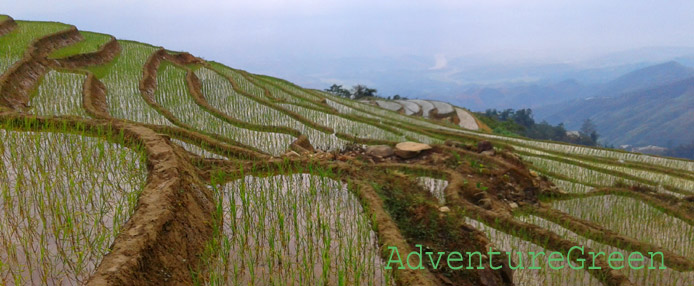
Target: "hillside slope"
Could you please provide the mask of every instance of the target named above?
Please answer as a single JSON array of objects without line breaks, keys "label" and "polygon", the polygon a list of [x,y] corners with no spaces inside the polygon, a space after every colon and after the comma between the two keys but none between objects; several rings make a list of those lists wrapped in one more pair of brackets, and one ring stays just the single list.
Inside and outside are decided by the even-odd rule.
[{"label": "hillside slope", "polygon": [[[304,88],[270,76],[258,75],[159,47],[81,31],[72,26],[59,23],[16,21],[9,17],[0,17],[0,162],[0,284],[41,285],[441,285],[577,285],[690,285],[694,283],[694,175],[694,162],[611,150],[492,135],[416,116],[409,116],[371,105]],[[396,248],[406,265],[417,265],[416,256],[406,254],[419,249],[438,254],[499,251],[489,262],[502,268],[454,269],[426,260],[419,269],[403,269],[389,259]],[[567,254],[576,246],[628,256],[634,252],[656,251],[663,254],[651,263],[668,269],[610,269],[607,258]],[[505,251],[556,251],[568,257],[563,270],[510,269],[509,265],[530,264],[530,256],[512,258]],[[601,269],[574,270],[565,266],[578,263],[591,260]]]},{"label": "hillside slope", "polygon": [[639,146],[654,145],[664,146],[684,144],[694,141],[694,135],[689,130],[694,123],[694,77],[684,79],[660,86],[622,93],[611,97],[596,97],[588,99],[579,100],[553,107],[553,114],[547,118],[553,122],[565,122],[567,128],[578,129],[583,120],[590,118],[598,127],[598,131],[606,142],[617,145],[626,144]]},{"label": "hillside slope", "polygon": [[630,72],[617,78],[605,84],[590,95],[590,97],[602,97],[613,96],[642,89],[655,87],[665,85],[694,76],[694,69],[686,67],[675,61],[672,61],[661,64],[650,66]]},{"label": "hillside slope", "polygon": [[[584,81],[575,79],[581,77],[577,74],[567,74],[552,80],[546,79],[542,81],[526,83],[522,82],[511,82],[467,87],[457,96],[460,101],[468,102],[473,99],[478,105],[469,106],[475,109],[479,109],[485,106],[498,109],[515,108],[531,108],[536,111],[538,120],[558,120],[552,116],[556,114],[555,106],[569,106],[571,101],[581,99],[595,97],[605,97],[616,96],[622,93],[671,83],[694,75],[694,69],[686,67],[677,62],[672,61],[664,63],[646,66],[636,65],[622,74],[617,73],[614,79],[608,77],[598,81]],[[584,73],[599,77],[599,69],[585,71]]]}]

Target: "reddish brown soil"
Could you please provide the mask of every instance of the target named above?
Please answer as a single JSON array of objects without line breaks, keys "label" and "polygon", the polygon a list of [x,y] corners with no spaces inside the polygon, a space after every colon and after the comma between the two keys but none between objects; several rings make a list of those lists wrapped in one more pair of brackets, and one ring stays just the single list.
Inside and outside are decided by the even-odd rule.
[{"label": "reddish brown soil", "polygon": [[9,18],[1,22],[0,23],[0,36],[6,35],[7,34],[13,31],[17,26],[16,22],[11,17],[7,17]]},{"label": "reddish brown soil", "polygon": [[50,64],[46,58],[48,54],[55,50],[75,43],[83,39],[81,35],[74,26],[69,29],[52,34],[34,41],[27,50],[23,59],[16,63],[4,74],[0,78],[0,105],[4,106],[12,110],[23,111],[28,108],[30,94],[35,87],[39,80],[47,71]]},{"label": "reddish brown soil", "polygon": [[98,51],[92,53],[80,54],[64,58],[57,59],[53,59],[49,62],[53,68],[73,69],[82,68],[89,66],[101,65],[110,62],[121,53],[121,47],[118,41],[113,36],[110,41],[100,47]]}]

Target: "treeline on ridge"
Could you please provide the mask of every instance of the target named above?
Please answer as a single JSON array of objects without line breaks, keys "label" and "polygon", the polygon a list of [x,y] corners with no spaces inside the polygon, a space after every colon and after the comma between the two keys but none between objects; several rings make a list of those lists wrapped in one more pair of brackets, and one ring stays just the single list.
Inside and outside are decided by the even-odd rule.
[{"label": "treeline on ridge", "polygon": [[534,139],[558,141],[589,146],[599,146],[598,140],[600,136],[597,131],[597,127],[590,119],[586,119],[579,131],[567,131],[562,122],[555,126],[543,121],[537,124],[534,120],[532,110],[528,108],[516,110],[512,109],[506,109],[502,111],[494,109],[487,109],[484,113],[480,112],[476,113],[477,117],[491,128],[495,134],[510,136],[521,136]]}]

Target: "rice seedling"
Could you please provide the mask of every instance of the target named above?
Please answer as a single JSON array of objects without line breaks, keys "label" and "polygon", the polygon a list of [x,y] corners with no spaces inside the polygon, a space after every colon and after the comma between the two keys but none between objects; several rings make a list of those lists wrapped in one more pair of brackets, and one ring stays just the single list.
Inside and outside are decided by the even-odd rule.
[{"label": "rice seedling", "polygon": [[146,103],[141,96],[139,87],[142,74],[143,67],[149,56],[159,48],[139,43],[127,41],[119,41],[122,49],[120,56],[110,63],[106,65],[88,68],[102,81],[107,90],[107,100],[109,104],[109,112],[114,117],[143,123],[152,124],[174,126],[169,121]]},{"label": "rice seedling", "polygon": [[[216,63],[211,63],[215,70],[220,72],[225,75],[230,76],[244,91],[257,97],[265,97],[265,91],[256,84],[263,84],[260,81],[250,82],[237,71]],[[325,99],[328,105],[338,110],[338,112],[345,114],[353,114],[363,118],[380,119],[378,117],[359,111],[330,99]],[[299,98],[296,98],[271,84],[266,84],[261,86],[268,88],[273,96],[289,102],[314,104],[312,102],[308,102]],[[406,130],[402,130],[406,137],[425,143],[441,143],[442,140]],[[272,82],[290,90],[298,92],[298,87],[288,84],[282,81]],[[289,105],[301,110],[305,110],[308,108],[299,107],[295,107],[295,105]],[[302,94],[308,97],[311,93],[301,91]],[[410,117],[404,116],[402,117],[410,120]],[[318,100],[318,97],[313,97],[312,99]],[[333,118],[336,116],[327,114]],[[343,118],[337,120],[345,121]],[[405,139],[400,137],[400,141]],[[324,107],[318,107],[319,110]],[[320,111],[313,111],[314,113]],[[287,107],[287,105],[282,106]],[[384,110],[376,109],[382,111]],[[322,140],[317,141],[321,142]]]},{"label": "rice seedling", "polygon": [[653,172],[625,167],[617,165],[589,162],[584,163],[601,168],[624,173],[633,176],[652,182],[651,185],[656,186],[669,186],[681,189],[688,194],[694,194],[694,181],[681,178],[657,172]]},{"label": "rice seedling", "polygon": [[168,110],[184,123],[206,133],[217,134],[250,146],[253,146],[263,151],[273,155],[277,155],[281,154],[287,150],[289,145],[295,140],[294,136],[278,133],[262,132],[236,127],[214,116],[203,109],[195,103],[188,91],[185,80],[185,70],[178,68],[167,62],[162,62],[157,75],[158,88],[155,93],[155,101]]},{"label": "rice seedling", "polygon": [[[557,270],[549,269],[547,265],[543,265],[537,269],[528,269],[533,265],[532,256],[527,253],[532,252],[538,253],[546,251],[543,247],[524,240],[514,235],[503,232],[488,226],[476,220],[466,217],[465,222],[486,234],[495,249],[501,252],[511,252],[512,266],[519,268],[514,270],[513,281],[516,285],[560,285],[564,286],[579,285],[600,285],[600,282],[584,270],[575,270],[570,268],[565,259],[561,262],[555,262],[555,266],[564,268]],[[541,266],[537,262],[535,266]],[[522,256],[522,260],[518,258]]]},{"label": "rice seedling", "polygon": [[226,184],[216,184],[212,186],[219,200],[218,210],[224,221],[223,236],[218,246],[219,256],[212,266],[210,276],[210,285],[383,285],[387,282],[374,232],[359,203],[348,190],[346,185],[329,179],[323,174],[296,174],[264,177],[249,176]]},{"label": "rice seedling", "polygon": [[[263,89],[257,86],[257,83],[250,82],[236,71],[218,64],[213,63],[214,68],[226,75],[230,76],[247,92],[255,96],[264,96],[265,94]],[[329,99],[325,99],[328,105],[338,110],[338,112],[345,114],[352,114],[363,118],[378,119],[380,118],[357,110]],[[408,140],[413,140],[425,143],[442,143],[442,140],[434,138],[418,133],[406,130],[402,130],[402,132]],[[292,96],[284,92],[271,85],[262,85],[269,89],[274,97],[277,92],[282,93],[280,99],[286,100],[292,102],[307,102],[297,99],[287,99]],[[300,112],[304,110],[309,110],[313,113],[321,112],[299,106],[289,105],[297,110],[289,109],[293,111],[300,110]],[[299,88],[292,85],[290,89],[295,90]],[[331,118],[335,118],[336,116],[330,114],[326,115]],[[398,137],[400,142],[406,139],[403,137]],[[345,122],[345,119],[339,118],[340,122]],[[278,85],[284,84],[285,87],[287,85],[282,81]],[[311,93],[305,92],[301,92],[305,95]],[[385,132],[379,129],[377,132]],[[321,142],[324,140],[319,140],[316,142]],[[356,122],[358,125],[363,123]],[[306,136],[310,135],[307,131]],[[316,97],[312,99],[319,100]],[[346,133],[350,135],[355,133]],[[410,118],[406,116],[403,118]],[[313,120],[316,122],[322,122]],[[282,106],[287,107],[287,105]]]},{"label": "rice seedling", "polygon": [[30,103],[33,107],[32,112],[37,115],[47,116],[60,115],[72,115],[84,117],[88,117],[82,106],[82,89],[86,76],[82,74],[67,73],[63,72],[49,71],[42,79]]},{"label": "rice seedling", "polygon": [[619,196],[608,195],[552,202],[552,206],[556,209],[581,219],[592,221],[606,228],[626,236],[648,243],[666,248],[685,257],[694,257],[694,226],[667,214],[645,203],[633,198]]},{"label": "rice seedling", "polygon": [[4,73],[16,62],[22,59],[26,50],[33,41],[41,37],[64,30],[67,30],[71,26],[59,23],[17,21],[17,28],[10,33],[1,37],[0,38],[0,66],[0,74]]},{"label": "rice seedling", "polygon": [[303,89],[287,81],[280,79],[268,76],[262,75],[254,75],[255,78],[279,87],[283,89],[288,91],[291,95],[298,96],[304,100],[315,101],[320,101],[321,98],[311,93],[307,92]]},{"label": "rice seedling", "polygon": [[172,142],[182,147],[187,151],[191,153],[199,156],[204,158],[225,159],[227,158],[223,156],[209,151],[198,146],[194,144],[190,144],[180,140],[171,138],[171,142]]},{"label": "rice seedling", "polygon": [[200,68],[194,72],[202,82],[202,91],[206,99],[211,105],[225,113],[239,120],[259,125],[270,126],[283,126],[292,128],[300,132],[308,137],[314,147],[323,150],[332,150],[339,149],[349,142],[341,139],[332,134],[328,134],[307,126],[285,114],[268,106],[264,105],[235,92],[231,84],[226,78],[221,76],[215,72],[206,68]]},{"label": "rice seedling", "polygon": [[235,92],[230,82],[224,77],[209,69],[203,67],[195,71],[196,76],[202,81],[202,91],[207,101],[213,106],[231,116],[242,121],[261,125],[296,126],[303,125],[290,117],[278,111],[243,96]]},{"label": "rice seedling", "polygon": [[[627,276],[632,283],[644,286],[659,285],[685,286],[694,284],[694,272],[679,272],[670,268],[666,269],[648,269],[651,264],[650,258],[646,255],[643,262],[631,261],[635,267],[644,266],[641,270],[630,267],[623,261],[613,260],[613,266]],[[595,251],[601,251],[608,254],[615,253],[620,253],[623,257],[628,258],[631,252],[620,249],[612,246],[599,243],[579,235],[559,225],[536,216],[527,216],[517,217],[522,221],[539,226],[555,233],[565,239],[576,242],[578,244],[592,249]],[[655,267],[660,267],[657,262],[653,262]]]},{"label": "rice seedling", "polygon": [[19,132],[0,130],[0,234],[0,284],[33,285],[62,285],[83,284],[106,253],[122,226],[132,213],[146,181],[147,171],[141,150],[129,150],[101,139],[58,133]]},{"label": "rice seedling", "polygon": [[[562,174],[575,182],[589,186],[601,186],[608,187],[613,186],[619,183],[630,185],[639,185],[644,183],[632,180],[591,169],[578,166],[568,163],[542,158],[530,156],[523,156],[524,160],[534,163],[532,165],[542,172],[547,172],[549,176],[556,174]],[[669,191],[663,188],[659,185],[654,185],[650,185],[658,190],[657,191],[681,198],[685,196],[684,194]]]},{"label": "rice seedling", "polygon": [[641,163],[659,166],[691,172],[694,172],[694,162],[688,160],[660,157],[651,155],[635,153],[631,153],[623,151],[605,149],[592,147],[573,145],[562,143],[551,142],[502,136],[462,130],[461,132],[474,135],[507,142],[517,146],[549,151],[560,152],[566,154],[579,155],[589,157],[606,158],[628,162]]},{"label": "rice seedling", "polygon": [[398,130],[401,131],[404,135],[404,136],[407,140],[419,142],[429,144],[443,144],[444,140],[432,137],[418,133],[407,130]]},{"label": "rice seedling", "polygon": [[[389,125],[390,122],[386,119],[381,117],[374,116],[370,114],[366,113],[336,102],[332,100],[328,99],[326,101],[329,106],[337,110],[339,113],[349,115],[349,114],[357,116],[362,118],[366,118],[378,120],[378,123],[383,124]],[[436,138],[431,137],[420,133],[408,130],[402,129],[398,131],[400,131],[409,140],[430,144],[438,144],[443,143],[443,140]]]},{"label": "rice seedling", "polygon": [[589,185],[612,186],[619,182],[636,185],[638,182],[625,180],[621,178],[589,169],[570,164],[547,159],[529,156],[523,156],[524,160],[532,163],[537,169],[549,172],[549,174],[562,174],[577,182]]},{"label": "rice seedling", "polygon": [[586,193],[594,189],[593,187],[578,183],[570,181],[564,180],[549,176],[546,177],[554,184],[561,189],[569,193]]},{"label": "rice seedling", "polygon": [[448,181],[429,177],[418,177],[417,180],[420,185],[427,189],[431,191],[431,192],[437,199],[440,205],[445,205],[444,189],[448,186]]},{"label": "rice seedling", "polygon": [[92,53],[97,51],[112,38],[109,35],[97,33],[89,32],[80,32],[84,39],[84,40],[77,43],[57,50],[50,54],[48,58],[55,58],[53,59],[63,58],[79,54]]},{"label": "rice seedling", "polygon": [[355,109],[342,104],[341,104],[329,99],[326,99],[326,103],[332,108],[338,111],[339,113],[344,114],[352,114],[366,118],[380,120],[381,118],[367,113],[361,112]]},{"label": "rice seedling", "polygon": [[258,80],[254,80],[253,82],[262,87],[267,88],[271,96],[281,101],[287,102],[296,105],[303,105],[313,110],[319,110],[326,108],[313,101],[309,101],[302,98],[289,93],[277,86],[266,82]]},{"label": "rice seedling", "polygon": [[[263,90],[263,96],[268,96],[265,93],[264,89],[268,89],[270,98],[267,99],[275,99],[291,103],[306,104],[314,107],[320,109],[321,107],[317,105],[312,101],[307,100],[304,98],[290,94],[275,84],[263,79],[262,76],[253,75],[249,73],[245,73],[245,81]],[[244,75],[238,74],[236,76],[242,76]]]},{"label": "rice seedling", "polygon": [[226,76],[231,77],[235,83],[239,85],[240,89],[245,92],[257,97],[264,98],[265,94],[264,90],[260,87],[249,81],[238,71],[221,64],[214,62],[210,63],[214,70],[219,72]]},{"label": "rice seedling", "polygon": [[420,117],[414,117],[408,116],[361,102],[339,97],[326,92],[321,92],[327,99],[346,106],[357,109],[364,110],[382,117],[384,122],[389,121],[396,122],[408,125],[412,125],[425,128],[434,129],[434,130],[439,129],[456,132],[462,132],[462,130],[458,128],[453,128],[440,124],[439,122],[435,123],[424,119]]},{"label": "rice seedling", "polygon": [[309,119],[322,125],[327,126],[338,132],[349,134],[362,138],[380,139],[394,141],[405,141],[404,137],[387,131],[368,124],[349,120],[338,116],[303,107],[290,104],[281,104],[282,107],[292,111],[303,115]]},{"label": "rice seedling", "polygon": [[[694,181],[683,178],[662,173],[662,172],[651,171],[627,167],[616,164],[609,164],[591,161],[592,160],[580,160],[576,159],[560,158],[552,154],[528,148],[518,147],[515,149],[523,153],[537,155],[549,158],[557,158],[557,160],[561,160],[568,163],[572,162],[576,162],[576,164],[588,165],[597,169],[619,172],[628,176],[638,178],[640,183],[645,184],[661,189],[661,186],[666,186],[669,188],[674,188],[679,189],[682,194],[676,194],[676,196],[681,197],[687,194],[689,190],[694,190]],[[523,156],[527,158],[532,156]]]}]

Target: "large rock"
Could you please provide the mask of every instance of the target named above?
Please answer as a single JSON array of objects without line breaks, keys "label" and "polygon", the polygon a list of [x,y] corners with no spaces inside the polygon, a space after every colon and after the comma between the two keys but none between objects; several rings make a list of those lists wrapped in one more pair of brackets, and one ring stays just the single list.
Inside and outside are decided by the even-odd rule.
[{"label": "large rock", "polygon": [[491,142],[485,140],[483,141],[478,142],[477,151],[480,153],[486,151],[493,150],[493,146]]},{"label": "large rock", "polygon": [[407,159],[415,157],[423,151],[428,150],[432,148],[430,145],[421,143],[411,142],[401,142],[396,145],[394,153],[400,158]]},{"label": "large rock", "polygon": [[306,152],[311,153],[316,152],[314,148],[311,144],[308,138],[304,135],[300,135],[295,141],[291,143],[290,147],[291,149],[300,153],[304,153]]},{"label": "large rock", "polygon": [[290,150],[283,154],[284,157],[295,158],[299,158],[302,156],[298,153],[294,151]]},{"label": "large rock", "polygon": [[375,146],[370,146],[366,147],[365,153],[368,155],[383,158],[389,157],[393,155],[394,151],[392,147],[385,145],[373,145]]}]

